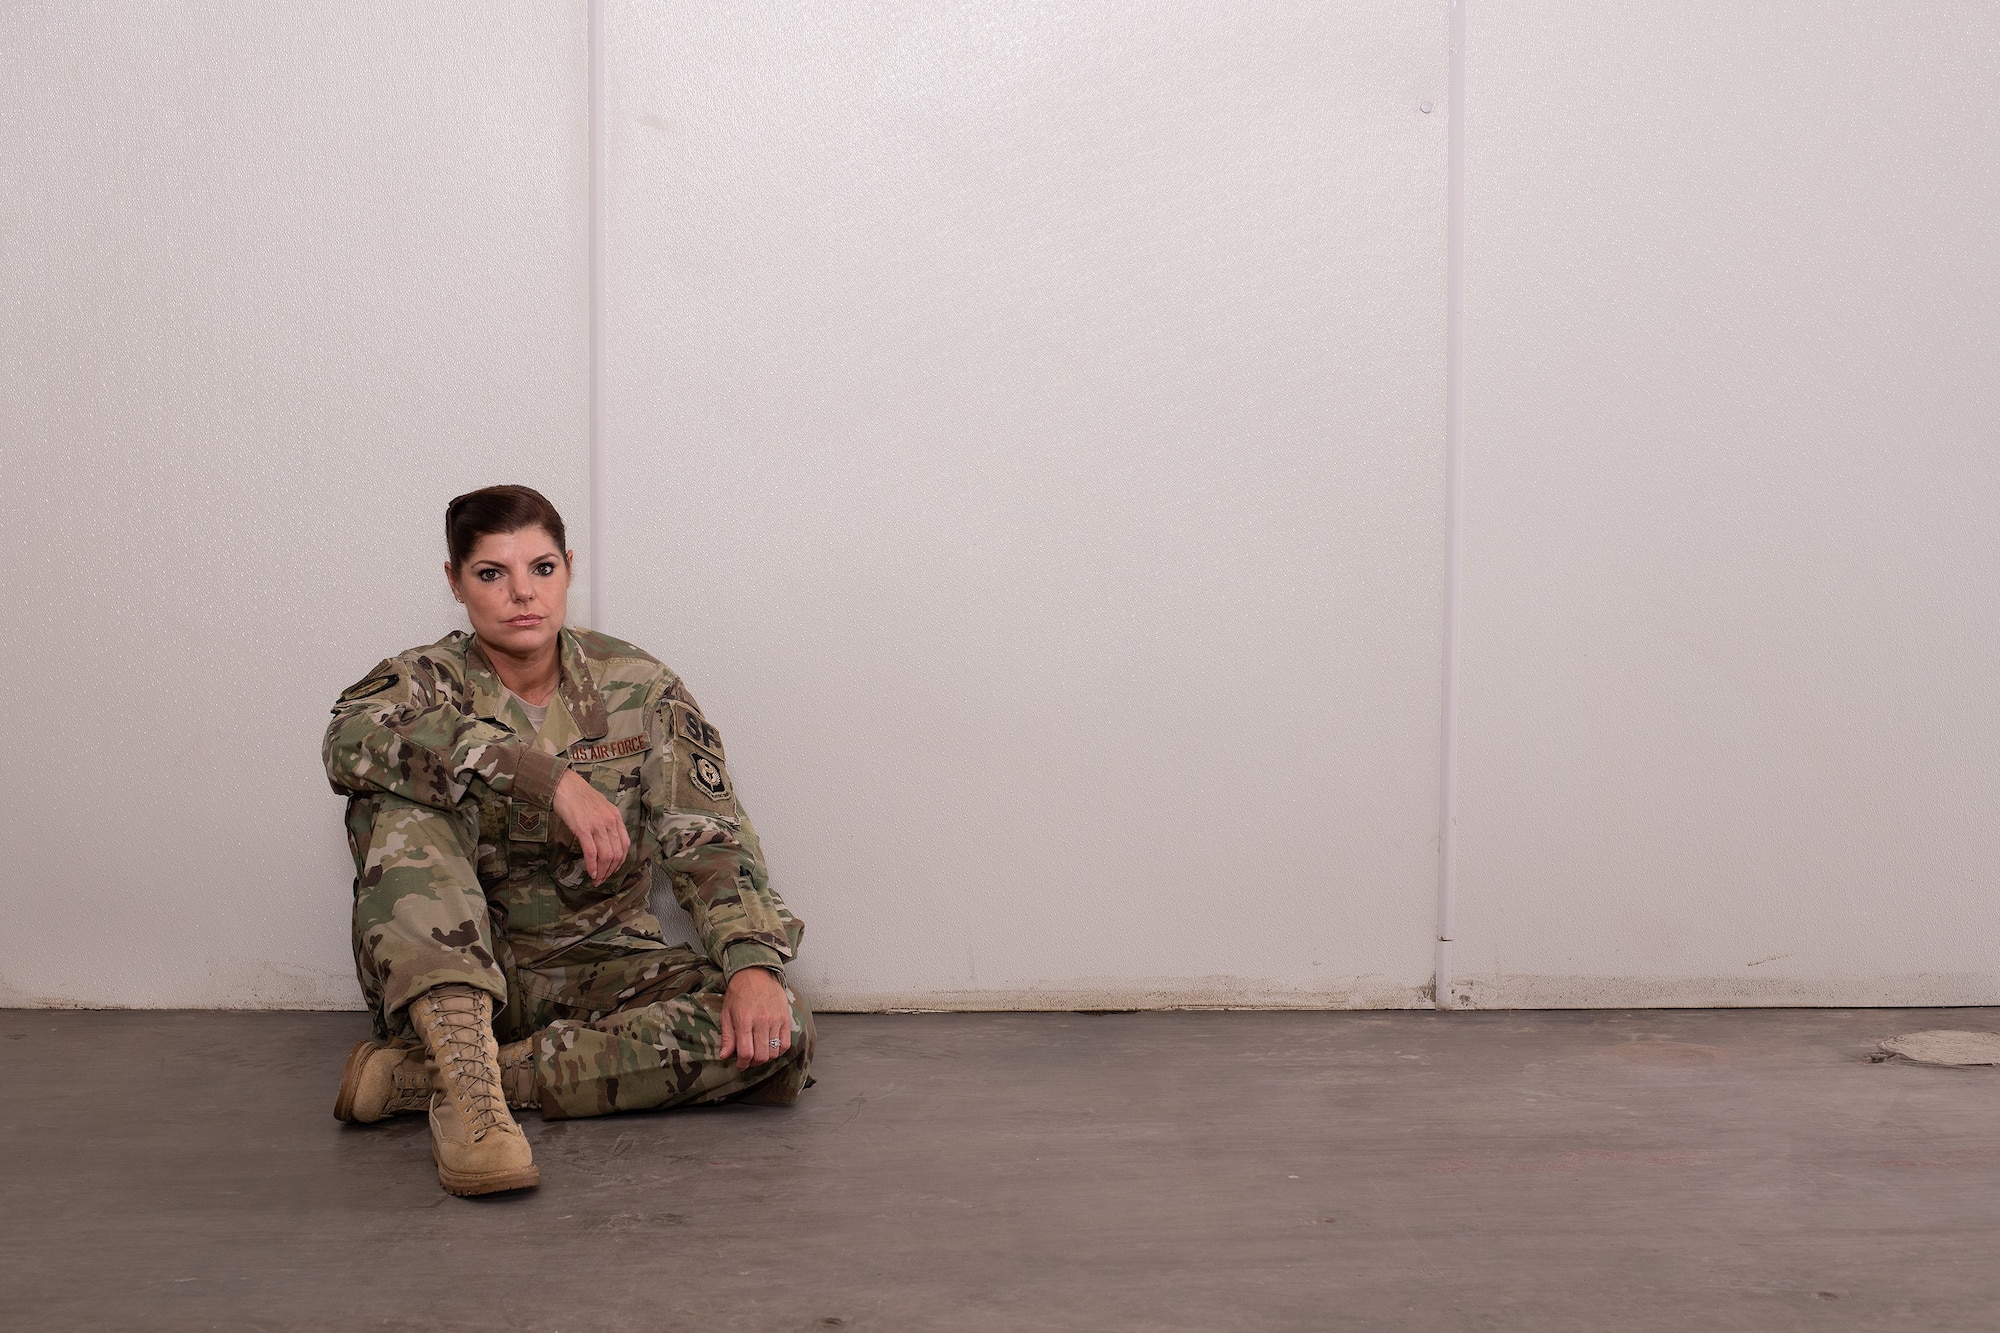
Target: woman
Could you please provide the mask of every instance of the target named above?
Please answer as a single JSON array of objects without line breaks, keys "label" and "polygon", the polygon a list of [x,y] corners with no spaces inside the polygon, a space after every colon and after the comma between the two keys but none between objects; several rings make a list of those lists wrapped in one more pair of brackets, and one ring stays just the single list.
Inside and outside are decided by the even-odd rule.
[{"label": "woman", "polygon": [[[721,737],[675,674],[645,652],[607,636],[563,627],[572,563],[560,515],[528,487],[494,486],[458,497],[446,510],[447,578],[473,629],[384,661],[338,699],[322,750],[332,787],[348,797],[347,832],[357,871],[352,935],[357,967],[377,1033],[349,1054],[334,1114],[361,1124],[427,1109],[440,1181],[453,1194],[491,1193],[539,1183],[529,1147],[509,1108],[538,1108],[546,1119],[735,1099],[789,1105],[805,1085],[813,1041],[811,1017],[782,980],[803,931],[770,886],[759,844],[728,777]],[[647,897],[657,875],[692,916],[702,951],[666,944]]]}]

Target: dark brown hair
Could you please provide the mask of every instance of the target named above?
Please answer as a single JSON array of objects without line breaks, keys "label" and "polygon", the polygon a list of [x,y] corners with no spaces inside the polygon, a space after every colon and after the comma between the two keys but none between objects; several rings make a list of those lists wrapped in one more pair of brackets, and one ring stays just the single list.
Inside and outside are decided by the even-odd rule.
[{"label": "dark brown hair", "polygon": [[482,536],[500,533],[510,533],[533,527],[545,528],[555,540],[558,552],[566,557],[567,547],[564,523],[556,508],[537,490],[520,485],[498,485],[479,489],[453,498],[446,510],[446,533],[448,553],[453,571],[461,569]]}]

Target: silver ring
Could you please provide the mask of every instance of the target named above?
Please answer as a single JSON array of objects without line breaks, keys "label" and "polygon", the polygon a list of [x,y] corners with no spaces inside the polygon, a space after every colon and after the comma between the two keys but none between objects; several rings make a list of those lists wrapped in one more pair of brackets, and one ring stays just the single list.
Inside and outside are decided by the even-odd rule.
[{"label": "silver ring", "polygon": [[780,1040],[776,1039],[771,1039],[769,1042],[769,1046],[774,1049],[780,1048],[782,1044]]}]

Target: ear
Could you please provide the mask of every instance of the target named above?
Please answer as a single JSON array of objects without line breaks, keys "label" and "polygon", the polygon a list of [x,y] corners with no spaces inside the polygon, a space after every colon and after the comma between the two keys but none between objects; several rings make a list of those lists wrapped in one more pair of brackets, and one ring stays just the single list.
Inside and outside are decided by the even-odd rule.
[{"label": "ear", "polygon": [[454,599],[462,605],[464,600],[457,587],[457,582],[451,561],[446,561],[443,567],[446,577],[448,587]]}]

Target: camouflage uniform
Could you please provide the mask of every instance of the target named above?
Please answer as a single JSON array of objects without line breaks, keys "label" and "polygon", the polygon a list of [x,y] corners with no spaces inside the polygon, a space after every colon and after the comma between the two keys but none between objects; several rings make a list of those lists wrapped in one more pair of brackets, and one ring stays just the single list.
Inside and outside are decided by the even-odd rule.
[{"label": "camouflage uniform", "polygon": [[[560,634],[560,684],[538,735],[473,636],[461,632],[385,661],[338,700],[322,749],[330,782],[349,799],[346,826],[356,869],[353,938],[358,974],[380,1037],[408,1035],[407,1004],[436,984],[466,982],[494,995],[501,1042],[539,1035],[533,1045],[544,1115],[557,1119],[729,1098],[788,1103],[804,1084],[813,1045],[812,1017],[793,996],[792,1049],[778,1059],[741,1071],[719,1058],[721,1005],[728,977],[749,966],[780,970],[794,955],[803,930],[770,886],[757,837],[731,786],[720,737],[676,675],[654,658],[609,636],[566,628]],[[579,773],[622,811],[631,845],[626,861],[599,885],[590,883],[577,839],[550,808],[564,771]],[[692,917],[704,952],[667,944],[647,900],[657,876]]]}]

